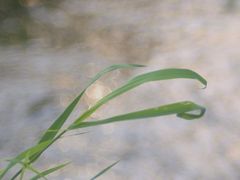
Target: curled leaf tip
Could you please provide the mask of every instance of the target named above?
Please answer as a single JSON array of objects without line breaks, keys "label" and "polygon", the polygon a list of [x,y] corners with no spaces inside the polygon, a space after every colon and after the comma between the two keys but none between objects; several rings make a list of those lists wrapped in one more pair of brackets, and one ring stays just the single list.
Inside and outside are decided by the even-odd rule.
[{"label": "curled leaf tip", "polygon": [[205,85],[203,86],[205,87],[200,88],[202,89],[206,89],[208,85],[207,86],[207,81]]}]

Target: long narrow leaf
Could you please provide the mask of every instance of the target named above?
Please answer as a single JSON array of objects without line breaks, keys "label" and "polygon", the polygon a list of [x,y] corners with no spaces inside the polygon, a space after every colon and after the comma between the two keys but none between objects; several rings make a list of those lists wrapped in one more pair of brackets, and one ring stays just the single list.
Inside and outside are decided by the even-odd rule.
[{"label": "long narrow leaf", "polygon": [[113,65],[105,69],[97,74],[89,83],[84,89],[70,104],[60,116],[54,122],[49,128],[46,132],[42,137],[39,142],[40,143],[48,140],[52,140],[56,135],[74,109],[81,98],[89,86],[90,86],[96,81],[104,75],[112,71],[123,68],[143,67],[144,67],[143,65],[131,64],[119,64],[117,65]]},{"label": "long narrow leaf", "polygon": [[[160,116],[169,115],[175,114],[180,117],[188,120],[193,119],[200,118],[205,112],[205,108],[192,102],[188,101],[183,101],[185,102],[180,102],[162,106],[143,110],[129,113],[121,115],[116,116],[102,120],[87,122],[83,122],[77,125],[70,127],[73,129],[83,128],[85,127],[102,125],[121,121],[131,120],[135,120],[144,118],[148,118]],[[198,112],[200,113],[196,114],[191,113],[193,111],[200,111]]]},{"label": "long narrow leaf", "polygon": [[65,163],[60,165],[59,165],[52,168],[46,170],[31,178],[31,180],[36,180],[40,178],[48,175],[64,167],[70,163]]},{"label": "long narrow leaf", "polygon": [[[70,104],[61,115],[57,119],[48,129],[44,135],[42,137],[39,142],[40,143],[45,141],[52,140],[56,135],[59,131],[69,116],[72,112],[83,95],[87,89],[89,87],[100,78],[106,74],[110,72],[118,69],[138,67],[144,67],[143,65],[131,64],[116,64],[118,65],[114,65],[110,66],[97,74],[82,91]],[[36,157],[31,157],[31,160],[36,160],[38,156],[34,156]]]},{"label": "long narrow leaf", "polygon": [[105,173],[119,162],[120,161],[118,161],[114,163],[109,166],[101,171],[96,175],[92,178],[89,180],[94,180]]},{"label": "long narrow leaf", "polygon": [[21,162],[20,162],[23,166],[24,168],[21,173],[23,179],[23,173],[25,170],[26,169],[27,169],[33,172],[34,173],[35,173],[41,177],[42,178],[46,180],[48,179],[37,170],[30,165],[29,163]]},{"label": "long narrow leaf", "polygon": [[47,147],[51,142],[52,141],[46,141],[44,142],[39,144],[28,149],[21,153],[17,156],[15,158],[11,159],[7,167],[2,171],[0,175],[0,178],[1,180],[8,171],[9,170],[14,166],[19,163],[24,159],[29,156],[33,156],[33,155],[37,154]]},{"label": "long narrow leaf", "polygon": [[147,82],[163,80],[174,79],[182,78],[191,79],[195,79],[199,81],[206,87],[207,85],[207,81],[201,76],[195,72],[191,70],[185,69],[163,69],[165,70],[160,70],[151,72],[137,76],[126,83],[126,84],[119,88],[115,90],[100,100],[93,106],[87,111],[84,113],[76,120],[75,121],[72,126],[74,126],[78,125],[84,120],[87,118],[98,109],[98,108],[112,99],[136,87]]},{"label": "long narrow leaf", "polygon": [[[118,65],[114,65],[110,66],[97,74],[89,83],[86,87],[70,104],[64,111],[53,123],[44,134],[40,140],[39,140],[38,144],[42,144],[41,143],[46,141],[53,140],[60,130],[63,125],[74,109],[85,92],[89,86],[90,86],[96,81],[104,75],[112,71],[119,69],[129,68],[140,67],[144,67],[144,65],[132,64],[116,64]],[[30,157],[30,161],[33,162],[41,155],[41,153],[45,151],[48,147],[47,145],[44,149],[37,154],[37,153]],[[20,174],[21,170],[16,173],[14,177],[14,178]],[[4,171],[0,174],[0,175],[3,174]]]}]

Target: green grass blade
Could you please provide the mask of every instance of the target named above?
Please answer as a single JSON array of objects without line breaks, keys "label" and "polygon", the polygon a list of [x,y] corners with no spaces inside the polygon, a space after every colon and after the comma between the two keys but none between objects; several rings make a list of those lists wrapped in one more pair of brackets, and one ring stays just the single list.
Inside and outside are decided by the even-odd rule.
[{"label": "green grass blade", "polygon": [[0,179],[2,179],[7,172],[14,166],[19,163],[24,159],[27,157],[32,156],[39,153],[40,152],[48,146],[51,142],[52,141],[48,141],[38,144],[37,145],[30,148],[21,153],[17,156],[15,158],[11,159],[7,167],[2,171],[0,175]]},{"label": "green grass blade", "polygon": [[83,91],[76,97],[64,111],[54,122],[49,128],[46,132],[42,137],[39,142],[40,143],[45,141],[52,140],[56,135],[59,131],[65,122],[76,106],[80,99],[83,95],[89,86],[90,86],[100,78],[104,75],[110,72],[118,69],[127,68],[140,67],[144,67],[143,65],[131,64],[116,64],[118,65],[114,65],[110,66],[97,74],[89,83]]},{"label": "green grass blade", "polygon": [[[116,116],[102,120],[87,122],[83,122],[77,125],[73,126],[72,125],[72,129],[84,128],[85,127],[95,126],[122,121],[132,120],[136,120],[138,119],[155,117],[160,116],[171,115],[175,114],[179,117],[189,120],[190,119],[194,119],[199,118],[204,115],[205,111],[205,108],[192,102],[188,101],[183,101],[185,102],[180,102],[161,106],[159,107],[152,108],[134,112]],[[198,112],[200,113],[196,114],[191,113],[193,111],[200,111]]]},{"label": "green grass blade", "polygon": [[[53,140],[56,136],[69,116],[72,112],[83,95],[89,86],[91,86],[93,83],[106,74],[112,71],[119,69],[129,68],[140,67],[144,67],[144,65],[132,64],[116,64],[118,65],[113,65],[106,68],[102,71],[97,74],[89,83],[86,87],[70,104],[64,111],[53,123],[44,134],[39,141],[38,144],[42,144],[41,143],[46,141]],[[38,153],[34,154],[34,156],[30,157],[30,161],[33,162],[40,156],[43,151],[49,147],[47,146]],[[19,171],[14,177],[19,175]],[[0,174],[0,175],[4,173],[4,171]],[[51,144],[50,142],[49,146]]]},{"label": "green grass blade", "polygon": [[18,179],[23,180],[25,172],[25,170],[23,170],[20,175],[20,178]]},{"label": "green grass blade", "polygon": [[77,136],[89,133],[90,132],[80,132],[82,133],[77,133],[73,134],[65,135],[60,138],[63,138],[70,137]]},{"label": "green grass blade", "polygon": [[24,168],[23,169],[21,173],[23,179],[23,175],[22,175],[24,171],[25,173],[25,169],[27,169],[33,172],[34,173],[35,173],[41,177],[42,178],[46,180],[48,179],[37,170],[30,165],[29,164],[29,163],[22,162],[18,162],[22,164]]},{"label": "green grass blade", "polygon": [[118,161],[114,163],[109,166],[101,171],[96,175],[92,178],[89,180],[94,180],[105,173],[119,162],[120,161]]},{"label": "green grass blade", "polygon": [[182,78],[189,79],[195,79],[202,83],[206,88],[207,84],[207,81],[201,76],[195,72],[187,69],[162,69],[164,70],[160,70],[151,72],[137,76],[132,79],[126,83],[126,84],[119,88],[115,90],[100,100],[93,106],[87,111],[80,116],[73,124],[73,126],[80,124],[81,122],[87,118],[98,109],[98,108],[112,99],[136,87],[142,84],[153,81],[165,80]]},{"label": "green grass blade", "polygon": [[53,167],[46,170],[42,172],[41,172],[37,175],[31,178],[31,180],[36,180],[42,177],[44,177],[62,168],[69,164],[69,163],[70,162],[66,163]]},{"label": "green grass blade", "polygon": [[39,142],[39,143],[49,140],[53,139],[59,131],[60,129],[63,125],[69,116],[76,106],[80,99],[82,95],[82,94],[78,96],[71,102],[71,103],[57,119],[49,128],[42,137]]}]

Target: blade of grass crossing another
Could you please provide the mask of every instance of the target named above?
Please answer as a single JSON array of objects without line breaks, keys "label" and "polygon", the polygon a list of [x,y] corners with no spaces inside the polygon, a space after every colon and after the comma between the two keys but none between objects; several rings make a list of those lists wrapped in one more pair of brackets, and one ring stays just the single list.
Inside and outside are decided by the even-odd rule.
[{"label": "blade of grass crossing another", "polygon": [[23,170],[20,175],[20,178],[18,179],[23,180],[25,172],[25,170]]},{"label": "blade of grass crossing another", "polygon": [[[153,81],[165,80],[182,78],[189,79],[193,79],[197,80],[202,83],[206,87],[208,82],[201,76],[195,72],[187,69],[167,69],[155,71],[143,74],[135,77],[128,81],[127,83],[113,91],[109,94],[101,99],[96,104],[86,111],[77,119],[76,119],[68,129],[61,130],[64,124],[76,106],[87,89],[91,85],[100,78],[107,73],[115,70],[123,68],[144,67],[143,65],[129,64],[120,64],[111,66],[105,69],[96,75],[83,90],[70,104],[64,111],[53,123],[43,135],[36,145],[21,153],[17,156],[11,160],[6,168],[0,171],[0,179],[2,179],[8,171],[10,169],[17,164],[22,162],[23,159],[29,166],[33,162],[51,145],[64,134],[69,130],[74,129],[111,123],[121,121],[152,117],[174,114],[181,118],[188,119],[188,120],[195,119],[200,117],[204,114],[205,110],[202,106],[195,104],[191,102],[184,102],[176,103],[158,107],[156,108],[152,108],[134,112],[116,116],[109,118],[97,121],[89,122],[82,122],[87,118],[99,108],[104,104],[116,97],[142,84]],[[49,174],[65,166],[60,165],[42,172],[44,174]],[[113,166],[118,163],[116,162],[103,170],[91,179],[95,179],[104,173]],[[17,178],[21,173],[24,168],[18,171],[13,177],[12,179]],[[201,113],[195,114],[191,112],[197,110]],[[39,173],[37,176],[41,176]]]},{"label": "blade of grass crossing another", "polygon": [[[82,91],[70,104],[64,111],[53,123],[44,134],[39,141],[38,144],[42,144],[41,143],[46,141],[53,140],[56,136],[62,127],[65,122],[72,112],[76,106],[87,89],[89,87],[100,78],[106,74],[110,72],[118,69],[131,68],[140,67],[144,67],[144,65],[132,64],[115,64],[117,65],[113,65],[106,68],[100,72],[94,77],[92,79],[86,87]],[[43,151],[44,152],[48,147],[47,145],[47,147],[37,154],[34,154],[34,156],[30,157],[31,162],[32,162],[36,161]],[[21,170],[20,171],[16,173],[13,179],[14,179],[20,174]],[[64,133],[65,132],[61,133],[64,134]],[[2,174],[1,172],[0,176]]]},{"label": "blade of grass crossing another", "polygon": [[19,163],[24,159],[29,156],[35,156],[33,155],[37,154],[47,147],[51,142],[52,141],[46,141],[42,143],[41,143],[30,148],[21,153],[14,158],[10,160],[10,161],[7,167],[2,171],[0,175],[0,178],[1,180],[8,171],[9,170],[14,166]]},{"label": "blade of grass crossing another", "polygon": [[193,79],[197,80],[202,83],[206,88],[207,84],[207,81],[201,76],[195,72],[191,70],[185,69],[162,69],[164,70],[159,70],[143,74],[135,77],[126,83],[126,84],[115,90],[100,100],[93,106],[87,111],[80,116],[70,127],[70,129],[74,126],[78,125],[79,124],[97,110],[98,108],[112,99],[142,84],[153,81],[165,80],[182,78],[189,79]]},{"label": "blade of grass crossing another", "polygon": [[30,180],[36,180],[43,177],[41,176],[45,176],[44,177],[62,168],[68,165],[69,163],[70,162],[66,163],[56,166],[52,168],[50,168],[42,172],[41,172],[37,175],[31,178]]},{"label": "blade of grass crossing another", "polygon": [[70,104],[59,117],[50,127],[42,137],[39,142],[40,143],[49,140],[53,139],[59,131],[65,122],[76,106],[80,99],[83,95],[87,89],[89,87],[100,78],[106,74],[112,71],[119,69],[127,68],[140,67],[144,67],[143,65],[133,64],[119,64],[115,65],[112,65],[100,72],[94,77],[92,79],[86,87]]},{"label": "blade of grass crossing another", "polygon": [[[87,122],[83,122],[77,125],[73,126],[72,125],[72,129],[85,128],[85,127],[96,126],[117,122],[131,120],[135,120],[144,118],[148,118],[160,116],[171,115],[176,114],[177,116],[187,120],[199,118],[205,113],[205,108],[192,102],[188,101],[183,101],[185,102],[180,102],[161,106],[153,108],[151,108],[143,110],[120,115],[105,119],[96,121]],[[199,111],[199,113],[197,114],[190,113],[194,111]]]},{"label": "blade of grass crossing another", "polygon": [[118,163],[120,162],[118,161],[114,163],[109,166],[101,171],[96,175],[92,178],[89,180],[94,180],[105,173]]},{"label": "blade of grass crossing another", "polygon": [[38,176],[46,180],[48,179],[37,170],[27,163],[23,162],[19,162],[24,166],[24,168],[21,173],[22,177],[23,179],[23,175],[22,175],[24,171],[25,173],[26,169],[27,169],[38,175],[40,175]]}]

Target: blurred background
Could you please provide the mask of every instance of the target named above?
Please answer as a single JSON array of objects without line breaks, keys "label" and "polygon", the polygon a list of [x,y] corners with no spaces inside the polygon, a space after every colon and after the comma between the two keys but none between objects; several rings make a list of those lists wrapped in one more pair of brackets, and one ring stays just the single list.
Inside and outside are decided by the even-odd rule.
[{"label": "blurred background", "polygon": [[[59,163],[68,161],[72,162],[68,167],[51,175],[49,179],[58,180],[82,180],[89,179],[106,166],[120,159],[120,163],[99,179],[123,180],[121,179],[138,180],[167,179],[180,180],[205,179],[210,180],[220,180],[240,179],[240,142],[239,138],[240,126],[239,96],[240,88],[240,52],[239,48],[240,32],[240,0],[196,0],[192,1],[182,0],[93,0],[89,1],[79,0],[0,0],[0,157],[4,158],[13,156],[32,145],[79,92],[94,74],[107,66],[118,63],[133,63],[144,64],[149,67],[130,70],[116,71],[104,77],[88,90],[70,121],[92,105],[100,98],[114,89],[131,77],[137,74],[153,70],[172,67],[193,69],[205,77],[210,85],[204,91],[198,82],[186,80],[174,80],[162,82],[148,83],[110,102],[94,114],[92,118],[96,119],[183,100],[189,100],[194,101],[207,107],[207,113],[203,118],[193,121],[185,121],[173,116],[148,119],[139,121],[119,123],[79,131],[89,133],[76,136],[67,135],[47,151],[36,165],[40,169],[45,169]],[[4,167],[5,163],[1,161],[0,166]]]}]

